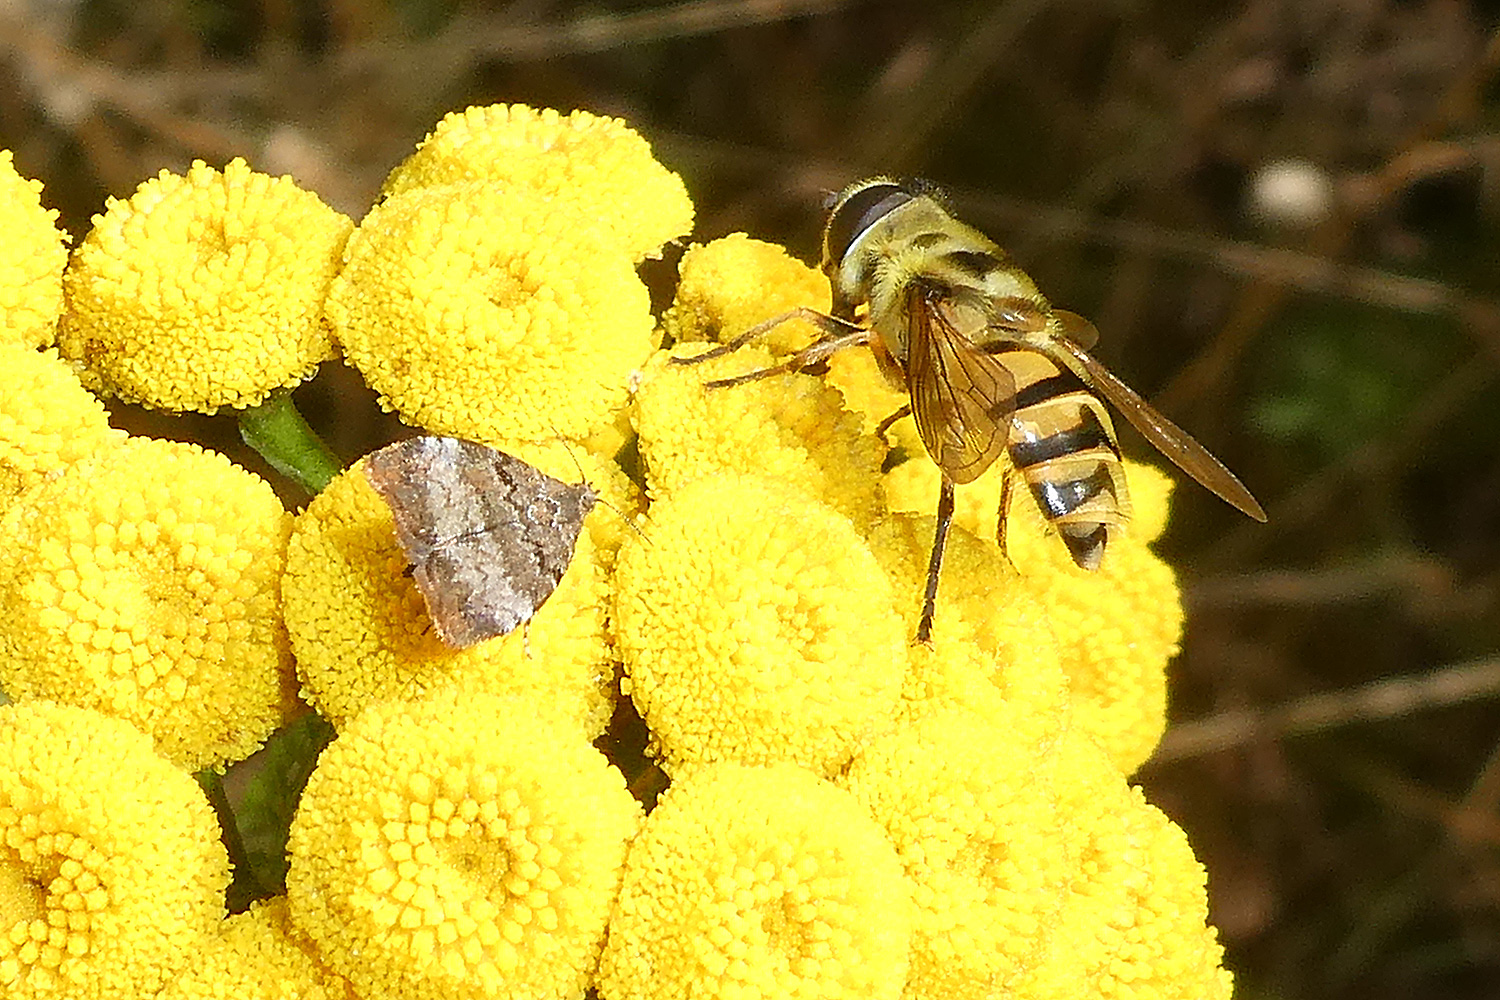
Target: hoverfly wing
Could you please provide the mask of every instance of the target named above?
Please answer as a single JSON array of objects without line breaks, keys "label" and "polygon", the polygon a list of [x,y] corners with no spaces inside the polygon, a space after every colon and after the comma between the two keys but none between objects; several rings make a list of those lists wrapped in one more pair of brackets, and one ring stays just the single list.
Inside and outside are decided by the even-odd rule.
[{"label": "hoverfly wing", "polygon": [[1060,334],[1066,339],[1084,350],[1092,349],[1098,342],[1099,332],[1093,323],[1081,315],[1067,310],[1053,309],[1052,314]]},{"label": "hoverfly wing", "polygon": [[1156,410],[1138,394],[1073,341],[1059,338],[1054,341],[1083,369],[1091,386],[1113,405],[1159,451],[1204,487],[1255,520],[1265,522],[1267,518],[1261,506],[1235,475],[1193,438]]},{"label": "hoverfly wing", "polygon": [[907,380],[913,413],[921,438],[941,470],[953,483],[964,484],[974,480],[992,465],[1007,445],[1011,417],[1015,409],[1015,385],[1012,376],[998,361],[975,346],[942,314],[943,303],[930,297],[925,289],[914,282],[907,294],[909,345]]}]

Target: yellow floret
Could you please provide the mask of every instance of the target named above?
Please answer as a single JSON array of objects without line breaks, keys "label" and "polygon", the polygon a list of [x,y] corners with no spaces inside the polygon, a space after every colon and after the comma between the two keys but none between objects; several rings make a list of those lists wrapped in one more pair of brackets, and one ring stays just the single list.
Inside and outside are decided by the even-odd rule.
[{"label": "yellow floret", "polygon": [[52,344],[62,306],[62,272],[67,259],[66,235],[56,227],[57,211],[41,206],[42,182],[23,178],[15,170],[12,151],[0,149],[0,231],[6,235],[0,242],[0,343],[14,343],[34,348]]},{"label": "yellow floret", "polygon": [[417,999],[581,997],[597,960],[630,841],[642,817],[619,772],[572,730],[540,720],[531,703],[450,691],[418,703],[382,702],[358,716],[323,753],[301,799],[289,842],[288,894],[294,923],[315,942],[325,963],[352,982],[361,996]]},{"label": "yellow floret", "polygon": [[632,847],[599,972],[598,989],[603,1000],[755,1000],[846,998],[896,1000],[906,977],[911,920],[910,891],[890,843],[850,795],[791,764],[760,767],[720,764],[695,770],[665,793]]},{"label": "yellow floret", "polygon": [[554,110],[499,104],[448,113],[411,156],[388,176],[381,195],[388,198],[413,189],[476,182],[498,185],[502,189],[531,191],[554,203],[558,211],[574,214],[579,225],[594,227],[633,260],[655,255],[664,243],[691,230],[694,210],[680,178],[654,160],[648,143],[620,119],[598,116],[579,110],[565,116]]},{"label": "yellow floret", "polygon": [[[1163,528],[1173,480],[1156,469],[1127,461],[1126,472],[1137,516],[1123,537],[1112,540],[1098,572],[1077,569],[1060,539],[1048,526],[1023,485],[1016,486],[1007,520],[1007,553],[1020,572],[1019,584],[1040,604],[1059,642],[1061,663],[1069,676],[1074,700],[1073,724],[1105,747],[1124,774],[1134,770],[1151,754],[1165,726],[1166,665],[1178,650],[1184,616],[1173,570],[1146,546]],[[897,466],[885,478],[892,509],[931,511],[939,489],[936,466],[924,457]],[[955,523],[993,538],[1003,468],[998,465],[974,483],[958,489]]]},{"label": "yellow floret", "polygon": [[1030,970],[1013,985],[1016,1000],[1074,1000],[1079,997],[1119,1000],[1229,1000],[1233,978],[1222,966],[1222,949],[1207,919],[1205,873],[1180,829],[1144,799],[1139,789],[1129,788],[1103,752],[1088,740],[1069,737],[1057,751],[1057,782],[1072,841],[1074,872],[1044,950],[1033,957]]},{"label": "yellow floret", "polygon": [[[781,375],[739,386],[708,389],[703,383],[767,366],[773,361],[764,351],[747,348],[724,358],[693,365],[671,364],[667,352],[660,352],[645,366],[636,393],[632,415],[653,501],[670,496],[697,480],[721,471],[777,480],[822,499],[864,529],[884,510],[879,471],[885,449],[877,439],[862,432],[860,417],[844,409],[839,394],[809,375]],[[689,357],[707,350],[710,345],[694,343],[675,347],[671,356]]]},{"label": "yellow floret", "polygon": [[629,694],[653,734],[664,768],[719,759],[755,763],[789,759],[824,774],[840,767],[864,738],[888,725],[897,708],[906,661],[905,630],[893,609],[889,584],[868,547],[846,518],[814,499],[778,483],[726,474],[701,480],[652,505],[645,539],[626,539],[617,569],[615,616]]},{"label": "yellow floret", "polygon": [[294,934],[284,896],[253,904],[248,911],[226,918],[209,941],[194,953],[187,969],[173,980],[156,1000],[354,1000],[355,995],[347,982],[324,968]]},{"label": "yellow floret", "polygon": [[585,439],[610,426],[626,406],[629,376],[655,346],[648,296],[627,255],[601,246],[543,195],[473,182],[457,186],[414,189],[385,201],[367,216],[348,244],[346,265],[330,291],[327,312],[348,360],[407,424],[478,441]]},{"label": "yellow floret", "polygon": [[[662,326],[674,342],[728,341],[758,323],[801,306],[826,314],[830,306],[830,289],[826,276],[789,256],[783,248],[737,233],[703,245],[695,245],[684,254],[679,266],[679,282],[673,304],[662,317]],[[793,320],[775,327],[755,343],[777,354],[787,354],[824,335],[822,331],[802,320]]]},{"label": "yellow floret", "polygon": [[[528,626],[458,651],[439,641],[396,539],[392,514],[357,465],[336,478],[295,520],[283,588],[286,621],[306,699],[339,728],[369,703],[386,698],[411,698],[447,685],[529,698],[572,724],[584,740],[601,734],[612,711],[615,656],[606,627],[610,597],[605,569],[613,560],[607,544],[619,544],[620,516],[602,503],[589,514],[567,573]],[[571,483],[579,476],[567,450],[507,445],[502,449],[539,464],[546,473]],[[597,470],[587,478],[624,510],[630,509],[625,489],[600,460],[580,451],[577,457]]]},{"label": "yellow floret", "polygon": [[235,159],[220,172],[197,160],[185,177],[165,172],[141,185],[129,200],[111,199],[70,262],[65,278],[66,309],[58,335],[63,356],[84,365],[91,387],[155,408],[213,413],[221,406],[246,407],[260,402],[278,388],[296,386],[334,353],[329,333],[321,318],[322,304],[353,223],[286,178],[252,172],[243,160]]},{"label": "yellow floret", "polygon": [[[903,716],[909,719],[960,707],[986,716],[996,728],[1023,745],[1041,745],[1059,735],[1072,712],[1069,685],[1061,664],[1060,647],[1044,607],[1028,593],[1022,580],[993,544],[955,526],[950,533],[944,558],[931,644],[914,644],[909,650],[911,665],[904,685]],[[904,609],[908,629],[914,633],[926,582],[935,518],[897,513],[880,524],[870,537],[871,547],[892,581],[897,607]]]},{"label": "yellow floret", "polygon": [[75,463],[18,498],[0,524],[0,684],[14,699],[45,698],[89,707],[127,719],[153,736],[160,753],[190,770],[247,757],[278,724],[291,697],[291,663],[280,611],[279,587],[290,521],[270,486],[254,475],[195,445],[132,437],[85,462]]},{"label": "yellow floret", "polygon": [[1073,819],[1060,810],[1049,761],[1042,748],[1026,744],[988,719],[968,712],[934,713],[863,751],[841,782],[868,809],[894,845],[913,887],[915,910],[911,973],[904,996],[910,1000],[957,1000],[1003,996],[1047,936],[1071,876],[1065,827]]},{"label": "yellow floret", "polygon": [[0,707],[0,929],[0,992],[9,1000],[104,1000],[154,996],[208,939],[223,916],[223,894],[229,880],[228,863],[213,813],[190,776],[153,752],[150,739],[126,723],[89,710],[40,701]]},{"label": "yellow floret", "polygon": [[40,352],[23,345],[0,343],[0,514],[24,490],[61,471],[65,467],[124,440],[124,432],[110,428],[103,405],[80,385],[76,374],[51,350]]}]

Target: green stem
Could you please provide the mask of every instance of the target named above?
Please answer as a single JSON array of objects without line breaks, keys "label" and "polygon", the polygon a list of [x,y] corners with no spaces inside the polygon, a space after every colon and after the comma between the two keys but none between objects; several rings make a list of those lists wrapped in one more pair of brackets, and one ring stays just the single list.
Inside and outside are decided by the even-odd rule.
[{"label": "green stem", "polygon": [[258,898],[265,893],[256,893],[255,874],[235,815],[224,789],[221,776],[211,767],[195,773],[194,777],[204,792],[219,821],[222,837],[236,881],[244,880],[250,882],[251,898]]},{"label": "green stem", "polygon": [[241,411],[239,421],[242,440],[264,457],[272,467],[295,482],[313,495],[319,493],[342,469],[341,463],[301,416],[292,401],[290,393],[284,391],[274,394],[258,406]]}]

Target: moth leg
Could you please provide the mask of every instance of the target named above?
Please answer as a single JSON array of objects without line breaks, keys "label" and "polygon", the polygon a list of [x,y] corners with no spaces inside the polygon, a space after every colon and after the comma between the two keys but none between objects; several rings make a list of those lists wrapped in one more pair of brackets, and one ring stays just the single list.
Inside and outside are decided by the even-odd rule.
[{"label": "moth leg", "polygon": [[828,335],[790,356],[785,362],[771,367],[754,371],[738,376],[706,382],[704,388],[713,389],[735,386],[781,374],[799,372],[818,364],[842,349],[868,343],[873,335],[872,331],[856,327],[853,332],[846,332]]},{"label": "moth leg", "polygon": [[882,420],[875,429],[875,436],[883,438],[885,434],[896,422],[912,413],[912,408],[911,404],[906,404]]},{"label": "moth leg", "polygon": [[943,474],[937,512],[937,524],[930,559],[921,615],[916,635],[917,642],[929,645],[935,609],[935,602],[945,547],[955,508],[955,484]]},{"label": "moth leg", "polygon": [[1013,497],[1013,487],[1017,471],[1008,466],[1004,469],[1002,487],[997,514],[997,540],[1001,553],[1012,568],[1019,571],[1009,554],[1007,544],[1007,526],[1011,502]]},{"label": "moth leg", "polygon": [[696,364],[729,354],[784,323],[797,319],[803,319],[822,331],[825,339],[852,331],[862,329],[855,324],[807,307],[797,307],[755,325],[729,341],[701,354],[690,357],[675,357],[670,359],[671,363],[683,365]]}]

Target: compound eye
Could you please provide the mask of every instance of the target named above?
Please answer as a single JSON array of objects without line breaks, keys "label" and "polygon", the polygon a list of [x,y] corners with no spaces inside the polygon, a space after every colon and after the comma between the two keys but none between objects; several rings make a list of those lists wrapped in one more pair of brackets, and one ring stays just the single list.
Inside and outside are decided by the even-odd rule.
[{"label": "compound eye", "polygon": [[873,181],[850,191],[832,208],[825,230],[824,250],[826,262],[841,262],[851,246],[873,225],[895,208],[909,201],[915,196],[909,189],[895,182]]}]

